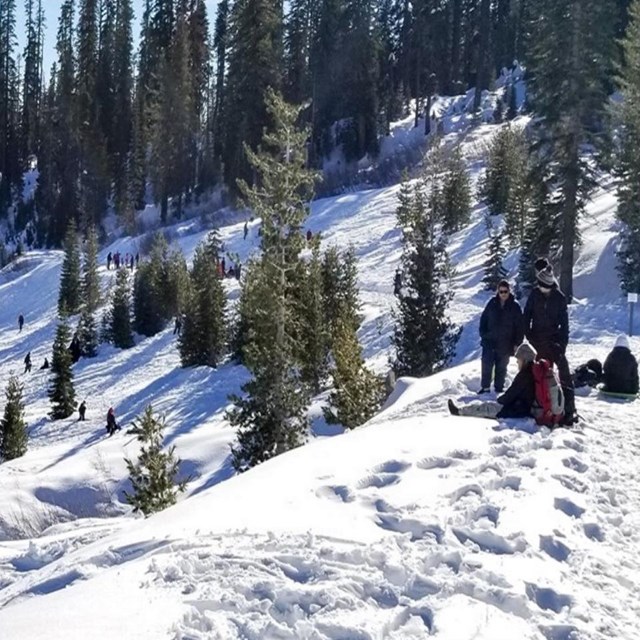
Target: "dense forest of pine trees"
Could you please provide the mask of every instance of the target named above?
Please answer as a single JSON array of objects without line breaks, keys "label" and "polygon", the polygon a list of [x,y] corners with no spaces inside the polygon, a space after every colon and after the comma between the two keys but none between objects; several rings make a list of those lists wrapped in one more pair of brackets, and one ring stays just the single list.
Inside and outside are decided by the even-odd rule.
[{"label": "dense forest of pine trees", "polygon": [[[0,215],[5,216],[13,204],[11,223],[14,232],[28,231],[28,239],[41,246],[60,246],[72,218],[83,232],[113,209],[124,224],[132,225],[134,212],[151,195],[165,221],[181,214],[186,203],[213,186],[225,185],[232,196],[238,195],[237,178],[253,183],[255,176],[246,148],[256,150],[270,121],[264,98],[269,87],[281,92],[290,103],[304,105],[299,118],[310,127],[308,158],[316,168],[338,143],[349,160],[377,152],[380,136],[388,132],[390,122],[413,109],[417,121],[427,111],[434,93],[454,94],[475,87],[475,107],[499,70],[517,59],[526,63],[532,81],[533,107],[541,116],[537,157],[552,168],[546,173],[549,189],[561,188],[562,196],[549,195],[543,203],[564,208],[560,241],[563,285],[570,295],[571,236],[592,181],[588,165],[576,159],[577,150],[597,142],[607,92],[613,88],[611,71],[621,54],[615,38],[625,34],[629,0],[443,0],[292,0],[283,7],[281,0],[221,0],[214,16],[208,16],[205,0],[146,0],[140,21],[140,40],[134,44],[134,15],[131,0],[64,0],[59,16],[46,16],[51,30],[57,18],[57,59],[50,69],[42,69],[46,2],[25,0],[26,24],[16,25],[16,0],[4,0],[0,14]],[[22,174],[37,162],[39,181],[35,202],[20,202]],[[26,45],[18,51],[16,31],[24,29]],[[507,88],[505,108],[515,93]],[[425,134],[431,121],[425,117]]]}]

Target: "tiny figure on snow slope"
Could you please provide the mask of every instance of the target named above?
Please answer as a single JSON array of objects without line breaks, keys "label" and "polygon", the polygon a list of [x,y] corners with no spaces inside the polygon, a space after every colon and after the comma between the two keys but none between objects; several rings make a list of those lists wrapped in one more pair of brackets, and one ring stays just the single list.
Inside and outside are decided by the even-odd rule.
[{"label": "tiny figure on snow slope", "polygon": [[121,431],[121,427],[117,424],[113,407],[110,407],[107,414],[107,422],[106,429],[110,437],[117,431]]},{"label": "tiny figure on snow slope", "polygon": [[26,373],[30,372],[32,367],[31,357],[30,350],[25,357],[24,360],[25,368],[24,373]]},{"label": "tiny figure on snow slope", "polygon": [[454,415],[488,418],[520,418],[531,417],[534,403],[536,398],[535,393],[535,383],[533,373],[533,363],[536,358],[536,353],[530,345],[523,343],[517,349],[515,353],[519,371],[512,383],[504,394],[498,397],[496,401],[480,402],[475,402],[465,406],[459,407],[449,398],[448,405],[449,411]]},{"label": "tiny figure on snow slope", "polygon": [[86,402],[84,399],[80,405],[79,404],[78,410],[79,416],[78,420],[80,421],[84,421],[86,420],[85,416],[86,412]]},{"label": "tiny figure on snow slope", "polygon": [[43,364],[40,368],[40,370],[45,370],[50,368],[50,365],[47,357],[45,357],[44,360]]},{"label": "tiny figure on snow slope", "polygon": [[635,357],[631,352],[628,339],[626,335],[620,335],[617,339],[614,347],[607,357],[604,363],[603,382],[603,391],[611,393],[616,393],[632,395],[638,394],[639,386],[638,364]]},{"label": "tiny figure on snow slope", "polygon": [[498,285],[496,294],[487,304],[481,316],[479,330],[482,349],[480,394],[489,392],[493,374],[495,391],[499,394],[503,392],[509,360],[523,340],[524,333],[521,308],[513,296],[508,281],[502,280]]},{"label": "tiny figure on snow slope", "polygon": [[109,270],[111,269],[111,265],[113,258],[112,252],[109,252],[107,255],[107,269]]},{"label": "tiny figure on snow slope", "polygon": [[21,313],[18,317],[19,332],[21,332],[23,328],[24,322],[24,317]]},{"label": "tiny figure on snow slope", "polygon": [[181,316],[177,315],[175,319],[174,326],[173,334],[176,335],[180,335],[181,331],[182,324],[182,320]]},{"label": "tiny figure on snow slope", "polygon": [[525,336],[537,352],[538,358],[546,360],[557,366],[564,395],[564,424],[568,426],[576,423],[574,389],[569,365],[565,354],[569,339],[568,309],[565,296],[560,290],[551,265],[546,258],[540,258],[535,262],[536,274],[536,287],[531,291],[523,312]]}]

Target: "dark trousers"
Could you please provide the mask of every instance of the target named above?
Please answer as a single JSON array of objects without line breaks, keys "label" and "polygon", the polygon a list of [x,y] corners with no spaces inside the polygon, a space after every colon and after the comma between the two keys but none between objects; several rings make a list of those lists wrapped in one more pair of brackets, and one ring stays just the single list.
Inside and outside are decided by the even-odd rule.
[{"label": "dark trousers", "polygon": [[481,387],[484,389],[489,389],[491,385],[491,380],[495,370],[494,384],[496,392],[500,393],[504,390],[507,368],[510,356],[497,351],[495,349],[483,347],[481,362]]},{"label": "dark trousers", "polygon": [[573,381],[568,361],[565,354],[548,345],[531,343],[537,353],[538,358],[548,360],[552,362],[557,366],[561,385],[563,390],[565,405],[565,414],[571,417],[575,412],[575,397]]}]

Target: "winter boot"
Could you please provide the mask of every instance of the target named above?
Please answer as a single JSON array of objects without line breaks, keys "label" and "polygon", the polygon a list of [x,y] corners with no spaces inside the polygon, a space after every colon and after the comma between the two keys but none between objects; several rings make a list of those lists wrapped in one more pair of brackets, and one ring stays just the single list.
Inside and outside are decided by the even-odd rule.
[{"label": "winter boot", "polygon": [[459,409],[450,398],[448,401],[448,408],[450,413],[455,416],[459,416],[460,414]]}]

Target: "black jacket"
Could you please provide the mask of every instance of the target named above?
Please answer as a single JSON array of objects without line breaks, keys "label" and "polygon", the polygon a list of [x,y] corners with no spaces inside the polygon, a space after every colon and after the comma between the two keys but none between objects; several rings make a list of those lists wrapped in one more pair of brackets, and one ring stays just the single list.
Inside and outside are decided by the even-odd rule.
[{"label": "black jacket", "polygon": [[499,298],[496,294],[487,304],[481,316],[480,323],[480,335],[483,348],[493,349],[500,355],[512,355],[516,347],[521,344],[523,337],[522,313],[519,305],[511,294],[505,302],[504,306],[500,304]]},{"label": "black jacket", "polygon": [[497,402],[504,406],[496,416],[500,418],[519,418],[531,416],[531,409],[535,399],[535,381],[533,376],[532,363],[526,363],[518,373],[506,392],[497,398]]},{"label": "black jacket", "polygon": [[560,350],[561,354],[565,352],[569,338],[568,313],[566,300],[564,295],[559,289],[555,288],[547,295],[543,294],[539,289],[535,288],[531,293],[525,306],[524,315],[524,330],[526,338],[538,351],[541,345]]},{"label": "black jacket", "polygon": [[629,394],[637,394],[639,390],[638,364],[630,350],[625,347],[615,347],[605,360],[603,377],[605,390],[611,392]]}]

